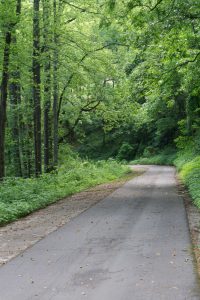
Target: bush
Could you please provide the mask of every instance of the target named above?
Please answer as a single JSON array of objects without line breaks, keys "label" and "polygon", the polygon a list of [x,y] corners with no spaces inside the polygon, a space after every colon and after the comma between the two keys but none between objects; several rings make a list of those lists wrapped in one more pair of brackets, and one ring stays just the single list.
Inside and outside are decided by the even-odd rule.
[{"label": "bush", "polygon": [[136,150],[128,143],[123,143],[120,148],[117,155],[117,159],[120,160],[128,160],[128,161],[132,158],[134,154],[134,150]]},{"label": "bush", "polygon": [[192,156],[190,155],[192,151],[191,149],[191,152],[186,151],[185,153],[183,152],[179,153],[178,157],[175,161],[175,163],[180,172],[180,176],[182,180],[188,188],[190,194],[196,206],[197,205],[200,209],[200,156]]},{"label": "bush", "polygon": [[150,146],[149,146],[145,148],[143,155],[143,157],[147,158],[150,157],[154,156],[156,153],[156,149],[154,147]]}]

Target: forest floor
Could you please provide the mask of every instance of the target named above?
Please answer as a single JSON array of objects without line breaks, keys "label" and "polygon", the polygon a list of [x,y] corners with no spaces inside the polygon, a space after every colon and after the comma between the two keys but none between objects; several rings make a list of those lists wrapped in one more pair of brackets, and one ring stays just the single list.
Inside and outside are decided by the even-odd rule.
[{"label": "forest floor", "polygon": [[65,198],[45,208],[35,212],[10,224],[0,227],[0,265],[4,264],[49,234],[65,224],[78,215],[106,197],[121,186],[128,180],[143,173],[141,171],[130,173],[120,179],[88,189]]},{"label": "forest floor", "polygon": [[[133,295],[135,300],[144,300],[148,299],[161,300],[200,300],[200,289],[190,236],[183,198],[184,190],[177,189],[177,182],[175,178],[175,168],[165,166],[145,166],[147,172],[130,180],[110,194],[115,188],[109,184],[99,189],[99,187],[74,196],[79,203],[82,196],[88,199],[88,195],[93,194],[92,198],[96,198],[90,204],[90,209],[83,208],[83,212],[66,224],[62,223],[62,216],[66,217],[65,207],[61,205],[57,229],[50,234],[45,233],[47,236],[14,259],[0,268],[0,288],[2,300],[17,300],[38,299],[47,300],[51,299],[58,300],[70,299],[77,300],[84,298],[90,300],[123,300],[132,299]],[[53,220],[52,215],[53,211],[49,211],[46,215],[36,216],[39,223],[41,218]],[[99,190],[106,190],[106,194],[102,191],[101,197],[96,200]],[[136,166],[135,170],[144,170],[144,166]],[[42,234],[35,230],[34,235]],[[187,209],[191,214],[191,208]]]}]

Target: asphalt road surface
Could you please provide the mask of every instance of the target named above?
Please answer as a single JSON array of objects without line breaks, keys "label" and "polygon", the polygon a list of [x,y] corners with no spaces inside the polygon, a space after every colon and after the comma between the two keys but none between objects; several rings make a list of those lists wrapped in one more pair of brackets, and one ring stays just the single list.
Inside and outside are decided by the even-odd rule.
[{"label": "asphalt road surface", "polygon": [[193,260],[187,221],[183,202],[176,189],[175,174],[174,168],[150,166],[145,174],[131,180],[104,200],[100,202],[39,242],[19,256],[0,268],[0,300],[30,300],[34,299],[45,300],[79,300],[83,299],[94,300],[185,300],[200,299],[199,284]]}]

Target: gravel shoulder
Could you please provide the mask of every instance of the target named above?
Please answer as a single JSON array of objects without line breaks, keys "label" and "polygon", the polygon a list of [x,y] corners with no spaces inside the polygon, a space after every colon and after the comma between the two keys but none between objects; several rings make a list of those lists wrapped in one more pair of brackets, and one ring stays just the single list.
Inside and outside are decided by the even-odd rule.
[{"label": "gravel shoulder", "polygon": [[0,265],[3,265],[49,234],[65,224],[78,215],[91,207],[120,187],[128,180],[142,173],[142,171],[138,169],[137,173],[132,173],[120,179],[110,183],[102,184],[79,193],[73,195],[59,201],[45,208],[35,212],[26,217],[0,228]]}]

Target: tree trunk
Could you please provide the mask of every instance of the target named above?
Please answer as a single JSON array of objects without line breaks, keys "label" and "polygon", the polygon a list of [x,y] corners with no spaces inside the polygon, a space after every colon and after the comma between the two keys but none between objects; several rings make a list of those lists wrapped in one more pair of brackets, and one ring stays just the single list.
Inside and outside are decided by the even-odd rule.
[{"label": "tree trunk", "polygon": [[19,114],[18,107],[21,101],[20,102],[21,95],[20,86],[19,82],[20,76],[19,72],[15,72],[11,74],[13,80],[14,80],[10,85],[10,94],[11,114],[11,121],[12,137],[13,141],[12,154],[12,158],[14,169],[15,174],[13,174],[17,177],[21,177],[22,175],[21,163],[20,148],[20,131],[19,122],[20,122],[19,118]]},{"label": "tree trunk", "polygon": [[[11,73],[11,78],[12,82],[10,84],[10,93],[11,115],[11,124],[13,144],[12,155],[13,162],[15,175],[17,177],[21,177],[22,175],[21,159],[20,150],[20,125],[19,127],[20,120],[19,109],[19,105],[21,102],[21,97],[20,76],[20,71],[18,65],[15,70]],[[17,16],[20,16],[21,12],[21,0],[18,0],[17,3],[16,12]],[[12,35],[12,45],[16,45],[17,41],[16,36],[16,31],[14,31]]]},{"label": "tree trunk", "polygon": [[10,47],[11,43],[11,30],[7,29],[9,30],[5,33],[5,44],[4,48],[3,67],[1,85],[0,109],[0,180],[2,180],[5,176],[5,138],[6,118],[6,110],[7,106],[8,90],[9,70]]},{"label": "tree trunk", "polygon": [[43,24],[44,30],[43,34],[44,42],[43,52],[44,56],[44,78],[45,76],[44,83],[44,171],[47,172],[51,171],[52,167],[52,146],[51,125],[50,119],[51,99],[51,65],[50,44],[50,38],[51,38],[50,34],[51,34],[49,29],[50,17],[49,7],[50,5],[49,0],[43,0]]},{"label": "tree trunk", "polygon": [[57,8],[57,1],[55,0],[54,0],[53,6],[54,4],[54,51],[53,56],[54,54],[53,61],[54,59],[53,68],[53,142],[54,146],[53,153],[53,161],[54,167],[57,167],[58,161],[58,120],[57,116],[58,110],[58,75],[57,77],[58,69],[58,61],[59,57],[58,50],[58,19],[60,16],[59,12],[59,8]]},{"label": "tree trunk", "polygon": [[39,27],[40,22],[39,11],[40,5],[40,1],[38,0],[34,0],[33,5],[34,10],[33,15],[33,91],[34,125],[34,139],[35,161],[35,175],[37,176],[41,174],[42,172],[41,146],[41,101],[40,86],[41,82],[40,73],[40,25]]}]

